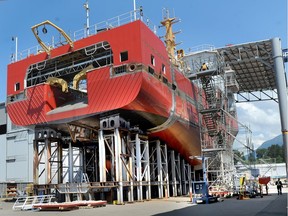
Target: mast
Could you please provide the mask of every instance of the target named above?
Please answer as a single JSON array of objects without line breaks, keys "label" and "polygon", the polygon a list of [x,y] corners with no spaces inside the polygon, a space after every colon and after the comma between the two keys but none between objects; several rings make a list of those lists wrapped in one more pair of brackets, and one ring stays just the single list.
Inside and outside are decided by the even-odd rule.
[{"label": "mast", "polygon": [[136,19],[136,0],[133,0],[133,4],[134,16],[134,22]]},{"label": "mast", "polygon": [[176,66],[177,66],[177,62],[175,56],[176,43],[175,42],[175,34],[180,32],[180,31],[175,33],[173,32],[172,25],[179,21],[175,17],[171,18],[170,19],[168,10],[164,9],[162,10],[165,10],[166,14],[167,15],[163,16],[163,21],[161,22],[162,26],[164,26],[166,30],[165,39],[166,49],[168,53],[168,55],[172,63]]},{"label": "mast", "polygon": [[88,0],[85,1],[87,2],[83,5],[86,11],[86,34],[88,37],[90,33],[89,30],[90,25],[89,22],[89,7]]}]

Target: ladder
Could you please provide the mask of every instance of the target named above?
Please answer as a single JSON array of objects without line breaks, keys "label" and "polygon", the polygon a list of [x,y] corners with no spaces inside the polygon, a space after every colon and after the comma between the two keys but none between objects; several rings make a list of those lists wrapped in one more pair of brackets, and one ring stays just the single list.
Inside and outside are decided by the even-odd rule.
[{"label": "ladder", "polygon": [[51,203],[52,198],[55,198],[54,195],[42,195],[38,196],[32,196],[22,197],[18,197],[12,208],[14,210],[32,210],[34,209],[34,205],[36,204]]}]

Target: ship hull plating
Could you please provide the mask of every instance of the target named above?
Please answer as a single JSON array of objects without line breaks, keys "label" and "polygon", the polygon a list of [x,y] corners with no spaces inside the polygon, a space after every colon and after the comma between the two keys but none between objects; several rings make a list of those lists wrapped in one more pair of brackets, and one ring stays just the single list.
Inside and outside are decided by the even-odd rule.
[{"label": "ship hull plating", "polygon": [[[190,162],[189,156],[200,155],[200,136],[198,124],[197,99],[197,88],[181,73],[170,62],[164,45],[161,40],[140,21],[132,23],[91,36],[75,42],[73,50],[67,45],[52,50],[49,56],[45,53],[41,53],[12,64],[8,65],[8,83],[7,90],[8,96],[7,111],[13,123],[20,126],[43,125],[58,125],[72,122],[90,126],[99,129],[101,117],[117,113],[129,122],[131,126],[137,126],[148,135],[151,139],[158,138],[166,143],[171,148],[176,150]],[[47,84],[47,75],[63,79],[70,83],[80,70],[74,65],[81,65],[82,69],[89,65],[93,65],[92,69],[88,70],[86,74],[85,91],[77,90],[70,88],[66,93],[58,86]],[[92,44],[96,44],[95,52],[89,52]],[[39,66],[45,63],[45,68],[40,70]],[[64,69],[59,66],[68,64]],[[21,84],[15,88],[15,83]]]}]

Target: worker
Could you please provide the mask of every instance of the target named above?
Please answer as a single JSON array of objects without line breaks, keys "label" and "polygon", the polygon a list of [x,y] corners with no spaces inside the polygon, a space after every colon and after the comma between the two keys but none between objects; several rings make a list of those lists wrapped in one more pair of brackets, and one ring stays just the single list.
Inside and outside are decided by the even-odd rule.
[{"label": "worker", "polygon": [[203,63],[201,66],[200,71],[204,71],[209,69],[206,63]]},{"label": "worker", "polygon": [[281,181],[279,177],[278,179],[279,180],[275,182],[275,183],[277,187],[277,189],[278,195],[282,195],[282,188],[283,186]]}]

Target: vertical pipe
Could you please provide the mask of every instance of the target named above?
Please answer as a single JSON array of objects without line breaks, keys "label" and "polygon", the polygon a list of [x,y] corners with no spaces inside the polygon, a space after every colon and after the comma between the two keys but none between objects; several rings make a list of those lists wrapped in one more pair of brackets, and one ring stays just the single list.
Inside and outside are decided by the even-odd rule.
[{"label": "vertical pipe", "polygon": [[180,157],[180,153],[178,153],[177,156],[177,162],[178,174],[177,172],[178,176],[179,184],[178,183],[179,187],[179,193],[181,193],[176,195],[182,195],[183,193],[182,189],[182,185],[181,170],[181,164]]},{"label": "vertical pipe", "polygon": [[156,142],[157,160],[157,166],[158,176],[157,181],[159,182],[158,189],[158,194],[159,198],[163,198],[163,169],[162,164],[161,149],[160,142],[158,139]]},{"label": "vertical pipe", "polygon": [[[98,182],[99,180],[99,168],[98,164],[99,162],[99,158],[97,154],[97,147],[95,146],[92,151],[93,151],[93,168],[94,166],[93,173],[94,171],[93,176],[93,180],[91,181]],[[99,151],[99,146],[98,148],[98,153]]]},{"label": "vertical pipe", "polygon": [[87,165],[88,167],[87,160],[87,150],[88,150],[87,146],[83,146],[82,149],[83,149],[82,153],[83,152],[82,162],[83,166],[82,167],[83,173],[87,173]]},{"label": "vertical pipe", "polygon": [[166,180],[165,184],[166,182],[165,194],[165,198],[171,197],[170,196],[169,180],[168,165],[168,156],[167,147],[166,143],[163,147],[163,149],[165,157],[164,161],[165,165],[165,182]]},{"label": "vertical pipe", "polygon": [[181,164],[182,170],[181,168],[182,180],[183,184],[182,185],[182,194],[187,195],[187,183],[186,185],[187,180],[186,171],[185,173],[186,169],[185,160],[183,159],[181,160]]},{"label": "vertical pipe", "polygon": [[127,167],[128,169],[129,164],[128,164],[129,162],[126,156],[127,156],[127,152],[126,150],[127,142],[126,144],[125,140],[123,136],[121,139],[121,154],[125,155],[124,156],[122,160],[120,160],[122,164],[123,163],[121,167],[122,167],[122,181],[127,181],[129,178],[129,173],[128,171],[129,169],[126,170]]},{"label": "vertical pipe", "polygon": [[85,2],[84,7],[86,11],[86,36],[89,36],[90,32],[89,31],[90,26],[89,21],[89,7],[88,0],[86,0],[86,4]]},{"label": "vertical pipe", "polygon": [[34,138],[33,143],[34,152],[33,165],[33,183],[35,184],[39,184],[39,155],[38,157],[39,151],[38,147],[38,143]]},{"label": "vertical pipe", "polygon": [[69,183],[72,183],[73,181],[73,149],[71,141],[69,142],[68,155],[68,164],[69,176],[69,180],[68,178]]},{"label": "vertical pipe", "polygon": [[134,174],[133,169],[133,157],[129,157],[129,170],[132,176],[129,176],[130,182],[130,187],[128,193],[129,200],[127,201],[131,202],[134,202],[134,198],[133,187],[134,187],[133,182],[133,178]]},{"label": "vertical pipe", "polygon": [[136,17],[137,19],[136,14],[136,0],[133,0],[133,4],[134,16],[134,21],[136,21]]},{"label": "vertical pipe", "polygon": [[104,141],[103,130],[99,130],[98,136],[99,146],[99,174],[100,182],[106,182],[106,156],[105,145]]},{"label": "vertical pipe", "polygon": [[51,142],[47,137],[45,140],[45,150],[46,154],[45,163],[45,184],[47,184],[51,183],[51,162],[50,164],[51,158]]},{"label": "vertical pipe", "polygon": [[140,141],[139,136],[137,133],[135,139],[136,151],[136,168],[137,184],[138,182],[137,189],[137,197],[138,201],[142,201],[143,199],[143,191],[142,184],[143,186],[142,179],[142,172],[141,155],[141,145]]},{"label": "vertical pipe", "polygon": [[18,38],[16,35],[15,40],[15,63],[18,59]]},{"label": "vertical pipe", "polygon": [[208,191],[208,187],[207,178],[206,173],[207,175],[206,164],[206,159],[203,155],[202,157],[202,166],[203,172],[204,188],[204,193],[206,201],[206,202],[204,203],[209,204],[209,201],[208,194],[209,196]]},{"label": "vertical pipe", "polygon": [[146,191],[146,198],[147,200],[151,200],[151,188],[150,175],[150,171],[149,154],[149,142],[147,141],[145,141],[145,150],[146,148],[145,152],[144,157],[145,155],[145,164],[146,168],[145,166],[146,171],[145,176],[145,181],[147,182]]},{"label": "vertical pipe", "polygon": [[[86,171],[84,171],[84,148],[79,147],[79,166],[78,173],[80,173],[80,182],[87,182],[85,181],[89,182],[85,175],[86,173]],[[86,163],[85,166],[86,168]]]},{"label": "vertical pipe", "polygon": [[57,143],[58,147],[57,152],[58,150],[58,155],[57,153],[58,159],[57,157],[58,163],[57,167],[58,169],[58,175],[57,173],[58,184],[62,183],[63,181],[63,157],[62,146],[59,141]]},{"label": "vertical pipe", "polygon": [[287,79],[286,81],[284,66],[283,57],[280,38],[273,38],[272,40],[271,38],[272,46],[272,54],[274,63],[274,67],[276,78],[276,83],[278,98],[281,123],[282,132],[283,144],[285,147],[286,169],[286,177],[288,177],[287,173],[288,169],[288,163],[287,158],[288,154],[287,150],[288,150],[287,146],[288,144],[288,118],[287,111],[288,113],[287,100]]},{"label": "vertical pipe", "polygon": [[128,177],[128,179],[130,183],[130,187],[128,189],[128,202],[134,202],[134,183],[133,185],[134,179],[134,173],[133,164],[135,164],[134,159],[134,152],[133,145],[132,145],[130,133],[128,133],[127,136],[127,141],[126,145],[129,150],[127,151],[131,153],[130,154],[128,161],[129,173],[131,174]]},{"label": "vertical pipe", "polygon": [[150,157],[152,171],[151,174],[151,180],[155,182],[156,178],[155,173],[157,169],[157,160],[156,162],[157,155],[155,159],[155,156],[156,148],[153,146],[151,148],[152,151]]},{"label": "vertical pipe", "polygon": [[[191,174],[192,176],[191,166],[192,165],[188,164],[188,178],[189,192],[190,200],[191,202],[193,198],[192,197],[192,188],[195,188],[191,185],[193,184],[194,186],[194,182],[192,183],[192,178]],[[193,182],[194,180],[195,182],[195,177],[193,178]],[[193,171],[194,176],[195,176],[195,175]]]},{"label": "vertical pipe", "polygon": [[120,135],[119,130],[120,129],[116,128],[114,130],[114,139],[115,157],[115,161],[116,179],[117,183],[118,181],[117,194],[117,204],[123,204],[123,186],[122,173],[121,158],[121,139]]},{"label": "vertical pipe", "polygon": [[177,188],[176,173],[175,159],[175,155],[174,150],[171,150],[170,153],[171,168],[172,180],[172,190],[174,198],[176,195],[177,197]]},{"label": "vertical pipe", "polygon": [[225,175],[224,177],[225,174],[224,171],[225,168],[224,165],[224,155],[223,157],[224,151],[220,151],[220,160],[221,174],[221,178],[223,182],[224,180]]}]

